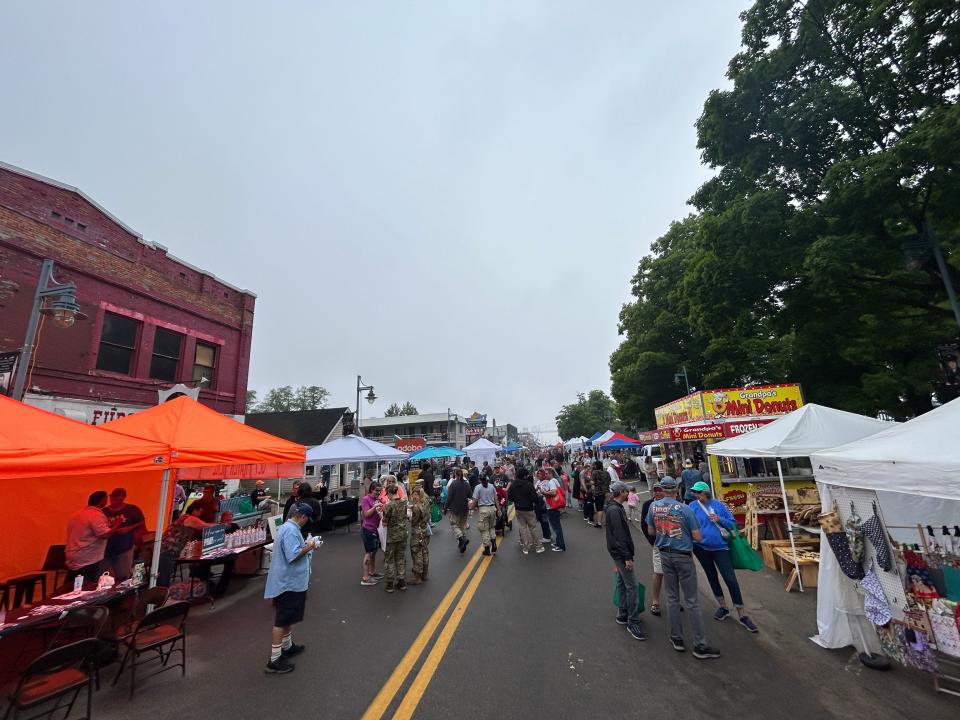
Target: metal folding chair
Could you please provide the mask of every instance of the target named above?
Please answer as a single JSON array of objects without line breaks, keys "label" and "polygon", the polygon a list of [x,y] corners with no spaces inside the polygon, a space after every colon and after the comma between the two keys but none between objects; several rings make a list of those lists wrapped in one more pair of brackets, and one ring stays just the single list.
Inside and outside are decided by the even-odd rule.
[{"label": "metal folding chair", "polygon": [[[185,625],[190,606],[189,602],[181,601],[166,605],[146,614],[138,624],[132,635],[123,640],[125,652],[113,684],[117,683],[129,661],[130,668],[130,698],[134,695],[136,684],[136,671],[138,666],[159,660],[161,665],[160,669],[154,671],[151,676],[179,666],[185,676],[186,658]],[[181,654],[181,662],[172,665],[168,662],[175,651]],[[147,659],[140,661],[141,655],[148,655]]]},{"label": "metal folding chair", "polygon": [[52,707],[31,716],[30,720],[42,717],[52,718],[54,714],[65,710],[64,719],[69,716],[81,692],[86,688],[86,712],[81,720],[89,720],[91,711],[94,676],[92,670],[92,660],[97,650],[97,640],[86,639],[50,650],[31,662],[23,672],[14,691],[9,697],[9,704],[3,720],[17,720],[22,712],[35,709],[45,704],[53,703]]}]

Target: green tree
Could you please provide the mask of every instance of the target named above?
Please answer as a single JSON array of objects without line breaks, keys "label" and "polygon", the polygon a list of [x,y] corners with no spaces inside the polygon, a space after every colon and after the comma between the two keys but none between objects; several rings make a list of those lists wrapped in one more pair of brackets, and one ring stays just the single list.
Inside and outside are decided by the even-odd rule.
[{"label": "green tree", "polygon": [[256,408],[256,412],[283,412],[293,409],[294,393],[292,386],[281,386],[269,390]]},{"label": "green tree", "polygon": [[397,417],[403,414],[401,406],[396,403],[392,403],[385,412],[385,417]]},{"label": "green tree", "polygon": [[247,413],[251,413],[255,412],[255,408],[257,404],[257,392],[254,390],[247,390],[246,394],[246,398],[245,409]]},{"label": "green tree", "polygon": [[405,416],[416,415],[418,414],[418,410],[411,402],[407,401],[402,408],[400,414]]},{"label": "green tree", "polygon": [[293,410],[313,410],[326,407],[329,396],[329,392],[325,388],[314,385],[308,386],[300,386],[294,392],[291,406]]},{"label": "green tree", "polygon": [[[935,348],[956,338],[957,329],[945,298],[944,281],[930,251],[933,237],[940,242],[955,274],[960,238],[960,116],[956,90],[960,76],[960,14],[948,0],[889,0],[852,3],[847,0],[758,0],[743,15],[743,48],[729,64],[730,89],[710,93],[697,127],[702,158],[717,172],[691,199],[699,214],[672,228],[652,249],[633,281],[635,301],[621,312],[623,343],[611,358],[612,390],[628,417],[648,417],[662,393],[670,365],[685,362],[705,386],[794,379],[803,383],[807,398],[854,411],[908,417],[930,408],[931,391],[945,399],[953,393],[940,385]],[[676,317],[659,319],[657,308]]]},{"label": "green tree", "polygon": [[587,396],[580,392],[575,403],[563,406],[556,417],[558,434],[561,438],[568,439],[583,436],[589,437],[598,432],[603,432],[609,429],[618,430],[621,426],[617,417],[616,406],[612,399],[600,390],[591,390]]}]

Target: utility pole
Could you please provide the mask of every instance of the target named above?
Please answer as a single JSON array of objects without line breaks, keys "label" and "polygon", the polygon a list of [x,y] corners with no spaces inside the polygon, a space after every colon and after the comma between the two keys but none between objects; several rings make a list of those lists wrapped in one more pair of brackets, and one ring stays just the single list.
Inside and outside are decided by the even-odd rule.
[{"label": "utility pole", "polygon": [[923,225],[923,229],[929,241],[940,273],[943,281],[949,302],[959,329],[960,327],[960,309],[949,271],[949,268],[945,261],[939,242],[933,232],[928,221],[924,218]]}]

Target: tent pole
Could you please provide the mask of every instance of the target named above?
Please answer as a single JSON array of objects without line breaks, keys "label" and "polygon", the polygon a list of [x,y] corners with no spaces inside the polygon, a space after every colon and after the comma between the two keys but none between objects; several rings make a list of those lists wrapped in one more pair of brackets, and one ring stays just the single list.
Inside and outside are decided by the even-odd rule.
[{"label": "tent pole", "polygon": [[785,483],[783,475],[781,459],[777,457],[777,464],[781,493],[784,506],[784,510],[789,538],[800,592],[804,592],[802,577],[799,561],[796,548],[792,522],[790,516],[789,507],[786,492]]},{"label": "tent pole", "polygon": [[167,512],[167,499],[169,494],[170,474],[170,469],[168,468],[163,471],[160,497],[151,566],[149,587],[155,587],[157,583],[163,531]]}]

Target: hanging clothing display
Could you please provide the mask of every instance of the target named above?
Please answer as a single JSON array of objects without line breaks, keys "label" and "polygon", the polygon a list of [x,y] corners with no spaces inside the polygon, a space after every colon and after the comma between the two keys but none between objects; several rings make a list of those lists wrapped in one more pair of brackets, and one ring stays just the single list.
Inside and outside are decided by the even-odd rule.
[{"label": "hanging clothing display", "polygon": [[882,569],[888,572],[893,569],[893,559],[887,539],[887,535],[882,523],[880,520],[877,512],[876,503],[873,503],[873,514],[864,524],[864,532],[874,548],[876,556],[877,562]]},{"label": "hanging clothing display", "polygon": [[872,567],[861,582],[861,587],[865,592],[864,611],[867,618],[877,626],[887,625],[892,618],[892,613],[884,591],[875,571]]}]

